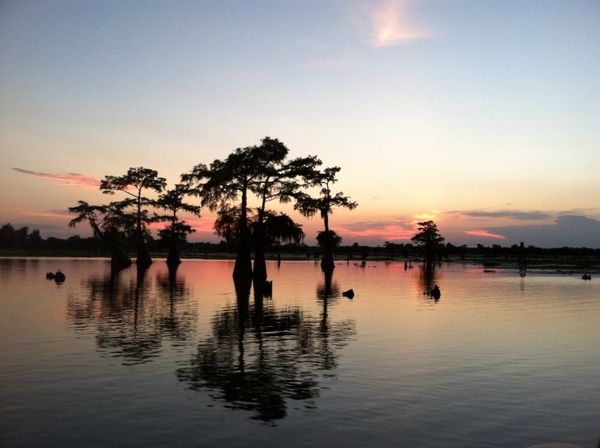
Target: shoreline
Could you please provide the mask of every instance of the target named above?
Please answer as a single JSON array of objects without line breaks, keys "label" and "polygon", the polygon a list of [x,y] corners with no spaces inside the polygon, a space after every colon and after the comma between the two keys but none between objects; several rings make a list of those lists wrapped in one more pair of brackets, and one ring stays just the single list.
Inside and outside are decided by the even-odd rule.
[{"label": "shoreline", "polygon": [[[600,273],[600,259],[595,258],[591,260],[574,260],[570,259],[560,260],[537,258],[528,259],[527,271],[531,273],[540,272],[544,273],[569,274]],[[462,258],[450,257],[437,263],[439,264],[470,265],[480,267],[485,273],[493,273],[497,271],[518,270],[518,260],[493,258],[468,257]],[[37,251],[19,251],[19,253],[7,253],[7,251],[0,251],[0,259],[50,259],[54,258],[91,259],[106,260],[110,258],[104,254],[95,254],[71,252],[47,253],[41,253]],[[423,263],[423,259],[407,257],[371,256],[366,258],[358,257],[338,257],[334,260],[339,264],[351,263],[358,265],[364,261],[368,264],[372,262],[381,262],[412,263],[414,269]],[[235,261],[235,253],[207,253],[205,254],[181,254],[181,260],[224,260]],[[282,262],[293,261],[318,262],[320,258],[308,257],[304,254],[282,254],[280,259]],[[152,253],[152,258],[157,262],[165,262],[167,253]],[[279,259],[276,254],[267,254],[266,261],[275,261]],[[131,258],[135,265],[135,257]]]}]

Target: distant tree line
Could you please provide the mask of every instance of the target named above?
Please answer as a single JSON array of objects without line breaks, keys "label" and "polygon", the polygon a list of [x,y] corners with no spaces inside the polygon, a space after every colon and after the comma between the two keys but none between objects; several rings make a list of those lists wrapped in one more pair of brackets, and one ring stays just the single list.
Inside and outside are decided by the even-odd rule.
[{"label": "distant tree line", "polygon": [[[31,230],[27,227],[16,228],[9,223],[0,226],[0,248],[4,254],[50,254],[63,253],[67,255],[88,255],[107,256],[111,255],[96,238],[75,235],[67,238],[43,237],[38,229]],[[384,259],[415,260],[423,258],[423,248],[415,243],[398,243],[389,241],[380,246],[371,246],[354,243],[350,245],[339,245],[336,249],[337,258],[354,260],[367,259]],[[472,259],[489,260],[517,260],[521,255],[522,248],[517,244],[506,246],[495,244],[488,246],[479,244],[475,246],[457,245],[447,242],[438,247],[435,254],[435,261]],[[525,255],[531,259],[582,259],[600,256],[600,249],[563,247],[555,248],[541,248],[530,245],[525,247]],[[235,245],[223,239],[220,243],[202,242],[187,242],[180,244],[181,255],[194,257],[225,256],[235,253]],[[301,242],[288,244],[274,243],[267,248],[275,258],[278,254],[305,259],[321,259],[322,249],[318,246],[310,246]],[[148,249],[153,254],[168,254],[169,247],[164,238],[149,238]]]},{"label": "distant tree line", "polygon": [[38,229],[35,229],[30,232],[29,227],[25,226],[17,229],[9,223],[6,223],[0,229],[0,248],[7,249],[16,248],[20,249],[33,248],[39,248],[44,242]]},{"label": "distant tree line", "polygon": [[[479,243],[475,246],[457,245],[448,242],[437,246],[433,255],[435,260],[440,262],[449,259],[464,259],[516,260],[524,256],[533,259],[544,258],[548,259],[567,258],[576,259],[588,257],[600,257],[600,249],[588,248],[559,247],[555,248],[542,248],[531,245],[522,247],[519,243],[508,246],[503,246],[496,244],[485,246]],[[408,259],[416,257],[425,258],[422,245],[407,243],[396,243],[387,241],[382,248],[358,247],[355,251],[362,250],[371,255],[384,252],[386,258],[393,258]],[[344,251],[343,247],[340,252]]]},{"label": "distant tree line", "polygon": [[[34,255],[53,254],[60,254],[77,256],[111,256],[110,251],[95,237],[83,237],[76,235],[65,238],[51,237],[43,238],[38,229],[30,231],[28,226],[17,228],[8,223],[0,227],[0,248],[5,255],[16,254],[30,254]],[[231,254],[231,248],[224,240],[219,243],[203,242],[187,242],[182,245],[182,251],[198,256],[205,254]],[[148,248],[151,253],[168,253],[169,248],[164,239],[148,237]]]}]

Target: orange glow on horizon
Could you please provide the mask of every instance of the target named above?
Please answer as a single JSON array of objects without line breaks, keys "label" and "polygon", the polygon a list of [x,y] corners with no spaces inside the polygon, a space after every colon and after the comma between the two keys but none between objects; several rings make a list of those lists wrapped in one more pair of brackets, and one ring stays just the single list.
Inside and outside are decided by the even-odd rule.
[{"label": "orange glow on horizon", "polygon": [[420,214],[414,215],[415,223],[417,223],[422,221],[426,221],[433,220],[439,216],[441,211],[437,210],[432,210],[429,212],[422,213]]}]

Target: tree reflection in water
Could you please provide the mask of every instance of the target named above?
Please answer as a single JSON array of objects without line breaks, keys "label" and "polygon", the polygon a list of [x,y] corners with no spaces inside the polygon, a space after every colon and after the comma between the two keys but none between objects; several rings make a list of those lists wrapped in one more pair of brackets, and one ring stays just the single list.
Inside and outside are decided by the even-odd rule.
[{"label": "tree reflection in water", "polygon": [[435,265],[428,265],[425,263],[419,267],[417,284],[419,288],[423,294],[426,299],[435,302],[433,303],[438,303],[440,299],[439,297],[436,298],[428,294],[432,289],[440,277],[439,272],[436,270]]},{"label": "tree reflection in water", "polygon": [[172,272],[168,275],[157,273],[155,289],[151,287],[146,272],[133,279],[125,279],[123,273],[91,278],[86,281],[87,297],[82,300],[70,298],[68,304],[68,317],[75,329],[86,331],[92,328],[96,333],[96,346],[100,352],[123,358],[123,365],[134,365],[148,362],[160,354],[163,340],[169,338],[176,346],[188,340],[193,332],[197,315],[187,299],[187,290],[184,279],[177,276],[176,272]]},{"label": "tree reflection in water", "polygon": [[169,268],[168,275],[157,273],[156,280],[157,289],[161,292],[162,304],[166,301],[167,305],[158,316],[158,321],[160,332],[164,339],[166,337],[175,342],[186,342],[195,329],[194,324],[197,318],[195,309],[191,308],[188,301],[189,293],[184,278],[177,275],[178,266],[173,268]]},{"label": "tree reflection in water", "polygon": [[330,322],[327,311],[328,298],[323,300],[323,312],[318,320],[313,318],[297,306],[277,308],[272,301],[264,302],[259,294],[250,306],[250,284],[236,284],[237,306],[219,311],[212,320],[212,335],[199,343],[197,352],[185,367],[178,369],[176,376],[194,390],[209,390],[212,400],[225,402],[225,407],[253,412],[252,418],[266,422],[272,422],[287,416],[288,400],[303,401],[306,408],[314,407],[321,388],[319,382],[324,376],[334,376],[341,349],[355,333],[355,321]]}]

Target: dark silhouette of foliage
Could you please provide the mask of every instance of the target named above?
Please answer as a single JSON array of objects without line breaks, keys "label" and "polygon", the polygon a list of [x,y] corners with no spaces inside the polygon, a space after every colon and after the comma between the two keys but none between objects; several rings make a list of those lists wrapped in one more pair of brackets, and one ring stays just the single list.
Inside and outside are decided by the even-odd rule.
[{"label": "dark silhouette of foliage", "polygon": [[338,235],[335,231],[330,230],[328,231],[319,231],[316,237],[318,244],[322,247],[328,247],[335,248],[339,246],[342,241],[342,237]]},{"label": "dark silhouette of foliage", "polygon": [[[306,185],[305,180],[311,178],[315,170],[322,162],[315,156],[297,158],[289,161],[285,160],[290,150],[278,140],[266,137],[261,142],[257,149],[263,154],[263,164],[260,168],[260,174],[250,185],[251,191],[257,195],[260,202],[254,222],[253,237],[255,251],[254,268],[254,278],[260,281],[266,280],[267,276],[265,258],[265,247],[272,242],[266,234],[266,219],[276,219],[274,214],[268,211],[266,207],[268,202],[277,200],[281,203],[289,203],[299,192],[302,187]],[[280,215],[281,224],[295,223],[285,215]],[[275,223],[271,223],[272,230]]]},{"label": "dark silhouette of foliage", "polygon": [[[304,233],[301,225],[296,223],[286,213],[277,213],[268,210],[264,212],[263,221],[261,225],[262,237],[262,244],[266,247],[276,244],[298,244],[304,239]],[[239,233],[238,220],[239,212],[237,207],[231,207],[229,206],[222,209],[217,212],[217,218],[214,225],[215,233],[226,241],[230,245],[235,246]],[[254,215],[247,215],[247,226],[254,242],[255,236],[259,226],[258,221],[258,209]]]},{"label": "dark silhouette of foliage", "polygon": [[277,140],[267,137],[262,140],[260,145],[237,149],[224,160],[214,160],[208,167],[203,164],[198,165],[188,174],[182,176],[182,180],[201,198],[201,204],[213,211],[231,209],[232,202],[239,200],[236,209],[239,213],[237,220],[236,240],[237,248],[236,261],[233,275],[237,278],[252,276],[252,268],[250,248],[251,238],[248,222],[248,206],[249,192],[258,195],[261,200],[257,220],[259,228],[256,234],[255,244],[258,249],[258,258],[263,260],[258,262],[259,278],[267,275],[264,267],[264,250],[262,242],[262,226],[265,216],[267,202],[276,199],[282,202],[288,202],[297,192],[300,187],[300,180],[307,176],[311,166],[320,163],[316,157],[303,158],[285,162],[288,151],[287,147]]},{"label": "dark silhouette of foliage", "polygon": [[320,238],[319,243],[323,248],[323,257],[321,263],[322,270],[333,270],[335,266],[333,259],[333,250],[340,241],[335,233],[331,231],[329,224],[329,215],[333,213],[333,209],[341,207],[352,210],[359,205],[343,194],[343,192],[332,193],[331,189],[333,184],[337,181],[337,175],[341,168],[339,167],[330,167],[320,171],[316,170],[312,170],[307,179],[308,185],[320,187],[319,197],[313,197],[303,192],[296,194],[296,200],[295,209],[307,217],[312,217],[319,212],[324,224],[324,230],[323,234]]},{"label": "dark silhouette of foliage", "polygon": [[430,220],[428,221],[418,223],[418,232],[410,239],[416,244],[423,248],[425,261],[428,266],[432,266],[435,261],[437,252],[442,245],[444,239],[440,234],[436,224]]},{"label": "dark silhouette of foliage", "polygon": [[182,181],[188,185],[193,193],[200,197],[202,206],[207,207],[212,211],[226,208],[233,201],[240,199],[238,222],[236,260],[233,274],[234,278],[251,277],[252,273],[250,246],[250,237],[247,222],[248,192],[251,184],[259,175],[261,162],[261,158],[255,146],[254,147],[238,148],[224,160],[216,159],[208,166],[201,164],[195,166],[191,172],[182,176]]},{"label": "dark silhouette of foliage", "polygon": [[[215,233],[226,241],[231,248],[235,249],[237,246],[239,217],[240,213],[237,206],[225,206],[217,211],[217,217],[214,224]],[[246,222],[246,226],[249,226],[249,220],[247,216]]]},{"label": "dark silhouette of foliage", "polygon": [[[600,249],[581,247],[566,247],[542,248],[530,245],[522,248],[517,244],[506,246],[487,246],[471,247],[449,243],[439,245],[439,253],[446,258],[484,263],[487,266],[503,263],[515,267],[523,263],[523,253],[528,267],[537,265],[555,269],[574,269],[588,270],[593,266],[600,266]],[[0,254],[12,256],[57,256],[112,256],[107,246],[100,238],[75,235],[61,239],[53,236],[46,237],[36,229],[31,230],[25,226],[18,228],[10,224],[0,225]],[[205,258],[214,254],[221,258],[226,257],[232,252],[226,242],[183,242],[180,250],[188,256]],[[276,240],[272,246],[283,254],[297,258],[313,257],[314,249],[303,244],[287,244],[284,240],[280,246]],[[360,256],[366,250],[376,258],[378,254],[378,247],[359,246],[355,244],[337,246],[336,252],[350,259]],[[394,256],[409,260],[423,254],[422,248],[409,243],[393,243]],[[120,229],[118,229],[121,248],[126,250],[129,236],[133,230]],[[388,257],[392,256],[390,244],[380,249],[379,256]],[[163,250],[156,241],[151,240],[147,242],[152,252]],[[134,218],[128,226],[132,229],[136,226]]]},{"label": "dark silhouette of foliage", "polygon": [[301,225],[295,222],[285,213],[278,213],[267,211],[264,214],[264,240],[268,246],[275,243],[284,244],[300,244],[305,236]]},{"label": "dark silhouette of foliage", "polygon": [[84,201],[78,201],[78,205],[69,208],[69,212],[78,215],[69,222],[69,226],[73,227],[83,222],[87,222],[91,227],[95,238],[101,241],[104,246],[111,254],[111,266],[113,270],[119,270],[130,265],[131,261],[122,249],[127,235],[131,233],[132,225],[131,220],[127,220],[123,210],[123,203],[121,202],[98,206],[99,205],[91,205]]},{"label": "dark silhouette of foliage", "polygon": [[29,233],[29,228],[26,226],[16,229],[9,223],[7,223],[0,228],[0,248],[31,248],[39,246],[41,244],[42,240],[39,230],[35,229]]},{"label": "dark silhouette of foliage", "polygon": [[132,214],[135,218],[134,238],[137,251],[137,257],[136,261],[139,268],[145,268],[150,265],[152,261],[147,246],[146,242],[148,235],[146,228],[147,224],[151,222],[151,218],[146,207],[154,204],[153,200],[145,196],[145,191],[153,191],[160,194],[164,189],[166,185],[166,180],[158,175],[157,171],[142,167],[130,168],[126,174],[121,176],[107,176],[101,181],[100,188],[103,193],[113,195],[117,190],[131,197],[124,201],[124,209],[132,207],[134,210]]},{"label": "dark silhouette of foliage", "polygon": [[161,222],[167,222],[167,226],[162,229],[158,232],[161,239],[166,242],[169,248],[169,253],[167,259],[167,264],[171,267],[177,266],[180,262],[179,246],[186,242],[188,234],[195,232],[193,228],[178,217],[178,212],[187,212],[196,215],[200,215],[200,207],[185,202],[185,196],[189,194],[187,187],[181,184],[177,184],[174,188],[163,193],[159,197],[155,202],[156,206],[169,212],[164,215],[156,215],[153,220]]}]

